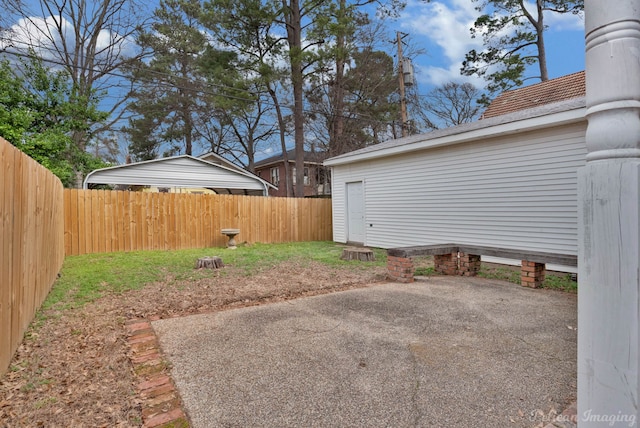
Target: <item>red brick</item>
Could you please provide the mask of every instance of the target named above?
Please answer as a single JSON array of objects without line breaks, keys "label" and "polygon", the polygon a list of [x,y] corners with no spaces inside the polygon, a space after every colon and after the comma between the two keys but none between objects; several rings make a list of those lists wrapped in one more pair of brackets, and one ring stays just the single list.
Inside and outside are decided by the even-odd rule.
[{"label": "red brick", "polygon": [[150,346],[145,349],[146,348],[141,348],[139,349],[132,347],[131,348],[129,356],[133,363],[133,359],[143,357],[149,355],[156,354],[158,353],[158,349],[155,345],[155,343],[152,343],[153,346]]},{"label": "red brick", "polygon": [[144,342],[144,338],[151,337],[155,338],[155,333],[151,330],[143,330],[131,335],[127,338],[128,343],[130,344],[134,344],[140,342]]},{"label": "red brick", "polygon": [[150,341],[155,342],[156,338],[154,334],[152,333],[147,333],[147,334],[136,336],[132,338],[129,339],[128,342],[131,346],[132,345],[139,343],[150,342]]},{"label": "red brick", "polygon": [[180,408],[181,402],[178,397],[174,394],[165,394],[150,400],[145,401],[145,407],[142,411],[143,418],[146,419],[150,418],[158,414],[170,412],[173,409]]},{"label": "red brick", "polygon": [[134,366],[134,371],[138,376],[147,378],[159,374],[163,373],[166,366],[162,361],[158,359],[159,360],[154,360],[146,364],[139,364]]},{"label": "red brick", "polygon": [[161,361],[160,356],[157,350],[158,349],[152,349],[147,352],[147,353],[139,355],[133,356],[130,358],[133,364],[141,364],[156,360]]},{"label": "red brick", "polygon": [[174,391],[164,394],[158,396],[151,399],[145,401],[145,406],[150,407],[157,407],[162,405],[166,403],[171,403],[173,407],[178,407],[180,404],[180,400],[177,394],[174,389]]},{"label": "red brick", "polygon": [[538,263],[525,260],[522,260],[521,277],[521,284],[528,287],[537,288],[542,286],[545,278],[546,271],[546,267],[544,263]]},{"label": "red brick", "polygon": [[170,379],[169,377],[165,375],[161,375],[145,381],[141,382],[138,386],[138,388],[142,391],[159,386],[169,383],[170,383]]},{"label": "red brick", "polygon": [[160,414],[149,419],[144,424],[146,427],[153,428],[160,426],[179,419],[186,419],[185,415],[181,409],[174,409],[168,412]]},{"label": "red brick", "polygon": [[138,321],[130,324],[127,324],[127,327],[126,327],[129,332],[134,332],[140,330],[151,329],[151,324],[147,321],[135,320]]},{"label": "red brick", "polygon": [[131,351],[133,355],[139,355],[143,353],[147,353],[150,351],[156,350],[157,348],[157,343],[154,339],[154,341],[148,341],[134,344],[129,347],[131,347]]},{"label": "red brick", "polygon": [[543,285],[543,281],[533,277],[528,277],[522,276],[521,279],[521,285],[528,287],[534,288],[538,288],[542,286]]},{"label": "red brick", "polygon": [[147,399],[160,396],[175,391],[174,385],[170,383],[158,387],[145,390],[140,392],[140,396],[144,399]]},{"label": "red brick", "polygon": [[524,286],[531,288],[538,289],[536,288],[541,288],[543,284],[540,282],[536,282],[532,283],[522,284]]},{"label": "red brick", "polygon": [[413,282],[413,278],[414,270],[413,261],[409,258],[396,257],[390,256],[388,259],[387,265],[388,275],[389,279],[399,282],[407,283],[409,282]]}]

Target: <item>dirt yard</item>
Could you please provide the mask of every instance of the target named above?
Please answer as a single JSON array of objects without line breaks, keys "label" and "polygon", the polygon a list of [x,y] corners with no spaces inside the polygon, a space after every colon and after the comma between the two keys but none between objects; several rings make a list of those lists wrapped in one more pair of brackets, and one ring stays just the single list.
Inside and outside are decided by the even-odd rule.
[{"label": "dirt yard", "polygon": [[135,389],[136,379],[128,359],[124,324],[127,319],[157,317],[166,318],[276,301],[360,287],[384,280],[386,269],[381,267],[364,270],[333,268],[318,264],[286,262],[249,277],[231,267],[225,267],[224,276],[218,271],[212,271],[210,277],[196,282],[180,282],[168,276],[164,282],[151,284],[141,290],[108,295],[79,309],[45,313],[46,321],[30,329],[15,356],[8,371],[0,380],[0,427],[66,426],[109,427],[141,426],[142,422],[140,402]]}]

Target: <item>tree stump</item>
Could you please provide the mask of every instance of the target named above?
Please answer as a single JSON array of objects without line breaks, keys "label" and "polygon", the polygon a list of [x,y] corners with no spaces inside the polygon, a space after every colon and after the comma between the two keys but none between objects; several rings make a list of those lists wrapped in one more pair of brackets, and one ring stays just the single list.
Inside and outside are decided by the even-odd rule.
[{"label": "tree stump", "polygon": [[223,262],[221,258],[217,256],[211,257],[204,257],[197,260],[195,268],[197,269],[201,269],[205,268],[210,269],[216,269],[224,267]]},{"label": "tree stump", "polygon": [[341,260],[348,260],[371,261],[375,261],[375,257],[373,252],[371,249],[365,248],[350,247],[343,249]]}]

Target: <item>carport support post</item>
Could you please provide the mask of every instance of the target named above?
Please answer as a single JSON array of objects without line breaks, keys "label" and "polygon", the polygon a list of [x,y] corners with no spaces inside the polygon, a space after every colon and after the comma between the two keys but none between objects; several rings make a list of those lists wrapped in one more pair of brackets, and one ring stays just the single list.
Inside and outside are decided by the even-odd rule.
[{"label": "carport support post", "polygon": [[640,423],[639,405],[640,393],[639,365],[640,351],[639,347],[640,255],[639,242],[640,210],[640,0],[585,0],[587,109],[588,125],[586,136],[587,150],[587,165],[579,171],[578,199],[579,235],[578,338],[578,418],[580,427],[611,426],[611,421],[617,421],[616,426],[631,426],[631,422]]}]

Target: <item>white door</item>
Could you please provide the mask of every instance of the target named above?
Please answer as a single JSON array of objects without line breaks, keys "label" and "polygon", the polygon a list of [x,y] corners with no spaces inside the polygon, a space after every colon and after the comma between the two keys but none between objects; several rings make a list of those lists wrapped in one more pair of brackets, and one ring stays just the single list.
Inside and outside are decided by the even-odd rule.
[{"label": "white door", "polygon": [[354,182],[352,183],[347,183],[347,241],[351,243],[357,243],[364,244],[365,240],[365,226],[364,207],[363,182]]}]

